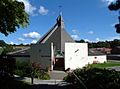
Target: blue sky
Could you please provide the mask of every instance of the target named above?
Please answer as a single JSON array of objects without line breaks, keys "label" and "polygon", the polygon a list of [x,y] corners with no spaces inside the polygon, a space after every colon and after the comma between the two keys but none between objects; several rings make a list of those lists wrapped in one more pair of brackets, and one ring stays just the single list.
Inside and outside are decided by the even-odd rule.
[{"label": "blue sky", "polygon": [[65,28],[68,33],[76,40],[84,39],[84,40],[92,42],[91,41],[97,42],[95,41],[103,41],[107,40],[120,39],[120,34],[117,34],[115,31],[114,24],[118,22],[118,12],[110,11],[109,11],[107,7],[110,2],[114,1],[116,0],[28,0],[17,0],[19,1],[23,1],[25,5],[25,10],[30,16],[30,24],[27,28],[23,29],[22,28],[17,30],[16,32],[11,34],[6,37],[2,34],[0,34],[0,38],[6,42],[12,44],[19,44],[24,43],[22,44],[34,43],[38,40],[56,23],[56,19],[59,14],[59,7],[61,4],[62,8],[63,16],[65,24]]}]

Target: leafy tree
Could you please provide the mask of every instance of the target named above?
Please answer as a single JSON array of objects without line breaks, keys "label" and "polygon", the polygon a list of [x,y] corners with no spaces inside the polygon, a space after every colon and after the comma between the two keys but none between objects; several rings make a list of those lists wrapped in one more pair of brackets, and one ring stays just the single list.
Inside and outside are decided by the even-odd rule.
[{"label": "leafy tree", "polygon": [[77,43],[85,43],[85,40],[81,39],[82,40],[77,41],[79,40],[76,40]]},{"label": "leafy tree", "polygon": [[3,47],[7,45],[3,40],[0,40],[0,47]]},{"label": "leafy tree", "polygon": [[[25,7],[23,2],[19,2],[16,0],[0,0],[0,32],[6,36],[10,34],[10,33],[14,33],[17,29],[18,28],[22,27],[22,28],[26,27],[29,23],[29,16],[25,11]],[[5,53],[9,51],[8,50],[9,46],[8,45],[6,46],[4,41],[1,41],[0,45],[4,47],[5,48],[2,56],[1,54],[0,57],[0,79],[3,78],[9,78],[13,77],[13,73],[15,65],[15,59],[8,57],[7,58],[4,54],[7,54]],[[10,49],[11,51],[11,48]]]},{"label": "leafy tree", "polygon": [[28,16],[29,17],[27,13],[25,11],[25,7],[23,2],[19,2],[15,0],[0,0],[0,32],[4,34],[6,36],[11,33],[15,32],[18,27],[19,29],[22,25],[23,28],[27,26],[29,24],[29,20]]},{"label": "leafy tree", "polygon": [[13,50],[13,46],[12,45],[8,45],[7,43],[2,40],[0,40],[0,47],[2,47],[2,55],[6,55],[5,54],[12,51]]},{"label": "leafy tree", "polygon": [[[109,10],[114,11],[118,11],[119,9],[120,11],[120,6],[120,0],[116,0],[116,2],[113,2],[108,6]],[[119,23],[115,25],[116,31],[118,33],[120,33],[120,16],[118,16],[119,22]],[[120,13],[119,11],[119,15]]]}]

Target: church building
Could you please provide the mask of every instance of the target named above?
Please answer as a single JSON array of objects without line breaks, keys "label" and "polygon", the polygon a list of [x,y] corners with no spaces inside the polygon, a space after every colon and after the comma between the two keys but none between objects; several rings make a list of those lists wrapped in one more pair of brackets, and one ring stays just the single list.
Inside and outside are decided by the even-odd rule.
[{"label": "church building", "polygon": [[56,24],[38,41],[35,45],[32,45],[31,50],[31,55],[30,59],[32,62],[36,62],[35,61],[40,63],[43,67],[53,67],[50,69],[54,70],[52,69],[58,69],[63,70],[65,66],[64,63],[65,65],[64,61],[65,63],[65,43],[69,42],[71,43],[75,43],[75,42],[71,37],[66,31],[65,29],[64,22],[62,15],[61,13],[57,18],[56,20]]},{"label": "church building", "polygon": [[[88,49],[88,44],[86,43],[76,43],[66,31],[65,29],[64,22],[62,15],[61,13],[57,18],[56,20],[56,24],[39,40],[38,41],[36,44],[32,45],[31,46],[21,50],[19,50],[15,52],[10,52],[9,55],[13,55],[17,59],[23,59],[28,61],[29,62],[33,63],[35,62],[40,64],[42,69],[57,70],[64,70],[69,68],[72,69],[81,68],[89,64],[96,63],[103,63],[107,61],[106,56],[105,54],[97,54],[96,55],[97,51],[93,49]],[[93,55],[88,55],[91,54]]]}]

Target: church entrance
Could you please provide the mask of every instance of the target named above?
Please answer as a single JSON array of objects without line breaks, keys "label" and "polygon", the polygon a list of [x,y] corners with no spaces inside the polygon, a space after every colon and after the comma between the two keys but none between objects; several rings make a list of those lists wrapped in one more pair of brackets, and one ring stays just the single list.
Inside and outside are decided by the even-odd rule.
[{"label": "church entrance", "polygon": [[56,57],[55,60],[55,62],[53,70],[59,70],[63,71],[65,68],[64,63],[65,65],[64,60],[64,58],[62,57]]}]

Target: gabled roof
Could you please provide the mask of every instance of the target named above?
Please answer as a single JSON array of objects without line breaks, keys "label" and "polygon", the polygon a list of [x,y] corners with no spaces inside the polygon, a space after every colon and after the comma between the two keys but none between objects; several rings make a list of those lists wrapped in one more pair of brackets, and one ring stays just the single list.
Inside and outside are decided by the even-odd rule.
[{"label": "gabled roof", "polygon": [[57,51],[58,50],[65,52],[64,51],[65,46],[64,48],[65,45],[65,42],[75,42],[66,31],[64,25],[64,21],[61,13],[56,20],[57,21],[55,25],[54,24],[53,28],[48,31],[37,43],[37,44],[46,43],[48,44],[53,43]]}]

